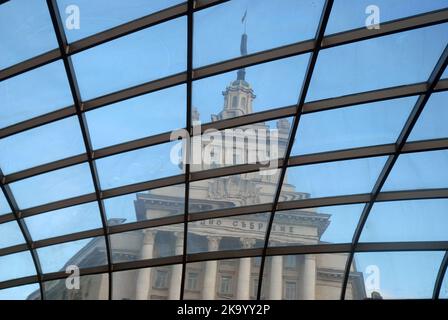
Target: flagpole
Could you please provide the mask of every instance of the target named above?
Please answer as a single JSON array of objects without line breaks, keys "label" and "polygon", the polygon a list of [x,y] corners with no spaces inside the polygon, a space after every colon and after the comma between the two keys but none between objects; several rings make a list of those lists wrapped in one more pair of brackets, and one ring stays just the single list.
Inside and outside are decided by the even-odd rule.
[{"label": "flagpole", "polygon": [[244,34],[246,33],[247,27],[247,7],[245,11],[245,12],[242,18],[242,23],[244,23]]},{"label": "flagpole", "polygon": [[[244,23],[244,33],[246,33],[247,25],[247,18],[246,16]],[[247,13],[247,8],[246,11]]]}]

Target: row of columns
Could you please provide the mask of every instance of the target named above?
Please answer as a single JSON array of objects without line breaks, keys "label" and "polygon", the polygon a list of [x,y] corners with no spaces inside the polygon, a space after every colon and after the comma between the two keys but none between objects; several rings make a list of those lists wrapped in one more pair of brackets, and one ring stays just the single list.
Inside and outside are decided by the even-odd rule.
[{"label": "row of columns", "polygon": [[[302,273],[300,277],[302,280],[301,286],[303,289],[301,298],[305,300],[313,300],[315,297],[316,264],[314,255],[305,255],[302,268]],[[272,300],[281,300],[283,296],[283,256],[271,256],[269,295],[268,298]],[[246,300],[250,299],[251,279],[251,258],[239,258],[237,289],[236,292],[236,299],[241,300]],[[216,260],[205,261],[205,268],[202,294],[202,298],[206,300],[215,300],[216,288],[217,269],[218,265]],[[136,288],[136,300],[144,300],[148,299],[151,288],[151,268],[139,269]],[[179,299],[181,285],[182,265],[179,264],[172,267],[171,278],[168,299],[175,300]],[[141,259],[149,259],[153,258],[154,247],[156,232],[155,230],[145,230],[141,255]],[[175,232],[176,240],[175,255],[183,255],[183,241],[184,237],[182,232]],[[209,252],[218,251],[221,237],[208,236],[208,248]],[[246,249],[253,247],[256,240],[247,238],[240,238],[243,248]]]}]

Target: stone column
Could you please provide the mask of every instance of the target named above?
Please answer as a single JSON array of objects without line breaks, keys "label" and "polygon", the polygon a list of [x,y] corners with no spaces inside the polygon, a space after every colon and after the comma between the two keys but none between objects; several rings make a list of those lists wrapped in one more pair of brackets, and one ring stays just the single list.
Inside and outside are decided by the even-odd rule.
[{"label": "stone column", "polygon": [[302,274],[303,280],[303,294],[302,298],[305,300],[315,300],[316,274],[316,265],[315,256],[311,254],[308,254],[304,256],[303,270]]},{"label": "stone column", "polygon": [[[181,283],[182,273],[182,266],[183,265],[180,264],[172,266],[171,279],[169,289],[169,293],[168,300],[179,300],[180,296]],[[176,238],[175,251],[175,255],[183,255],[183,248],[184,236],[183,232],[175,232],[174,234]]]},{"label": "stone column", "polygon": [[[205,269],[203,286],[202,297],[205,300],[211,300],[215,299],[216,288],[217,260],[210,261],[205,261]],[[216,237],[208,236],[208,248],[209,252],[216,251],[219,249],[219,243],[222,237]]]},{"label": "stone column", "polygon": [[283,290],[282,292],[283,284],[283,256],[271,256],[270,282],[269,293],[269,298],[272,300],[281,300],[283,295]]},{"label": "stone column", "polygon": [[[136,290],[136,300],[146,300],[148,299],[151,287],[151,268],[143,268],[138,271]],[[140,256],[142,260],[151,259],[153,256],[153,252],[156,233],[158,231],[150,230],[144,230],[144,235],[143,244]]]},{"label": "stone column", "polygon": [[[236,296],[237,300],[246,300],[250,299],[250,295],[251,263],[251,258],[241,258],[239,262],[238,278],[238,282]],[[255,243],[255,239],[240,238],[244,249],[251,248]]]},{"label": "stone column", "polygon": [[[107,300],[108,298],[108,290],[112,290],[112,288],[109,288],[109,275],[107,274],[102,274],[101,277],[98,295],[98,299],[101,300]],[[94,290],[89,288],[88,287],[89,293],[90,293]]]}]

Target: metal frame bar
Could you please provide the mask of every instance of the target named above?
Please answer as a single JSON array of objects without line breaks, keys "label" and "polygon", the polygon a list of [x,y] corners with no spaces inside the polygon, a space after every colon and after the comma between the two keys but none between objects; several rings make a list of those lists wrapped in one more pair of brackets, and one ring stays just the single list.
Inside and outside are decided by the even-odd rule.
[{"label": "metal frame bar", "polygon": [[436,24],[446,22],[448,21],[448,12],[446,9],[442,9],[405,18],[393,20],[382,24],[380,29],[376,29],[370,30],[364,27],[359,28],[350,33],[349,35],[345,32],[338,33],[324,38],[323,48],[327,48],[355,42],[361,39],[365,40],[387,35],[393,34],[397,32],[403,32]]},{"label": "metal frame bar", "polygon": [[108,234],[108,229],[107,218],[102,200],[101,199],[101,189],[96,166],[92,156],[92,147],[86,121],[83,113],[82,106],[81,96],[75,74],[71,58],[67,53],[68,51],[68,45],[62,21],[59,12],[56,0],[47,0],[47,4],[55,33],[57,38],[60,51],[69,83],[70,88],[75,107],[78,120],[82,134],[84,145],[86,150],[87,158],[95,191],[96,198],[101,216],[103,235],[105,240],[107,260],[108,262],[108,276],[109,286],[108,291],[109,299],[111,299],[112,293],[112,256],[110,242]]},{"label": "metal frame bar", "polygon": [[[290,134],[288,145],[285,154],[285,159],[289,159],[291,154],[295,136],[297,131],[306,97],[318,56],[324,36],[326,27],[329,19],[334,0],[326,0],[323,9],[316,33],[314,42],[316,43],[310,57],[300,93],[293,125]],[[281,191],[286,173],[287,167],[287,161],[285,161],[282,166],[275,195],[267,228],[266,234],[260,266],[259,278],[257,296],[257,300],[261,300],[261,296],[266,253],[269,243],[270,236],[275,214],[280,197]]]},{"label": "metal frame bar", "polygon": [[359,240],[366,222],[373,206],[376,201],[379,194],[406,143],[407,139],[411,133],[414,126],[433,92],[445,69],[448,64],[448,46],[447,44],[440,58],[430,76],[428,80],[427,90],[424,94],[420,95],[399,136],[396,142],[396,152],[388,158],[372,190],[372,198],[365,206],[353,237],[350,255],[347,261],[343,284],[341,292],[341,300],[345,299],[346,290],[351,266],[354,256],[354,254],[357,249]]},{"label": "metal frame bar", "polygon": [[448,266],[448,251],[446,251],[437,275],[433,292],[433,299],[439,299],[441,289]]},{"label": "metal frame bar", "polygon": [[[187,79],[186,124],[189,136],[188,143],[190,141],[193,134],[192,125],[192,93],[193,71],[193,50],[194,14],[195,0],[188,0],[187,23]],[[184,214],[183,225],[183,244],[182,267],[180,289],[179,297],[181,301],[184,299],[184,292],[187,260],[188,232],[189,197],[191,172],[190,168],[191,150],[191,144],[187,143],[184,151],[186,155],[185,172]]]}]

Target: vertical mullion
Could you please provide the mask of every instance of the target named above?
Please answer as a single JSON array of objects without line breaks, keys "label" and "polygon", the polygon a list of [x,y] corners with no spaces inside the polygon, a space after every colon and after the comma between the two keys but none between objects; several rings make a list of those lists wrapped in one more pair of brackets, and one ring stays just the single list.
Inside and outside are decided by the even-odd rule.
[{"label": "vertical mullion", "polygon": [[269,244],[269,240],[275,214],[278,204],[284,179],[285,177],[287,168],[295,137],[297,131],[306,97],[309,87],[319,52],[321,48],[323,38],[333,4],[334,0],[326,0],[324,5],[314,41],[315,45],[310,57],[306,72],[301,89],[298,103],[293,125],[291,130],[287,148],[284,159],[285,160],[282,166],[274,199],[269,222],[267,227],[264,246],[260,264],[258,288],[257,295],[257,299],[260,300],[261,296],[262,284],[264,276],[263,277],[267,249]]},{"label": "vertical mullion", "polygon": [[439,299],[442,284],[445,276],[446,276],[446,272],[448,268],[448,251],[446,251],[443,259],[440,266],[438,274],[436,279],[434,288],[433,293],[433,300],[438,299]]},{"label": "vertical mullion", "polygon": [[381,190],[400,155],[408,137],[411,133],[418,119],[426,105],[443,73],[448,63],[448,44],[444,50],[430,76],[427,82],[427,90],[424,94],[420,95],[403,128],[395,144],[396,145],[396,149],[395,153],[389,156],[371,192],[371,200],[365,205],[352,240],[352,247],[346,262],[345,271],[341,293],[341,300],[345,300],[346,288],[347,288],[350,270],[362,231],[375,202],[380,194]]},{"label": "vertical mullion", "polygon": [[47,4],[50,14],[52,22],[56,35],[64,66],[68,79],[72,96],[76,110],[76,114],[81,130],[84,144],[86,151],[88,162],[95,191],[96,199],[99,207],[102,223],[102,227],[106,245],[108,269],[108,299],[112,300],[112,259],[110,241],[108,233],[107,219],[101,195],[101,189],[96,166],[93,159],[93,151],[87,125],[83,111],[83,106],[79,89],[71,58],[67,53],[69,48],[67,41],[63,25],[60,17],[56,0],[47,0]]},{"label": "vertical mullion", "polygon": [[[18,224],[27,246],[27,248],[31,255],[34,264],[39,285],[41,300],[44,300],[45,296],[45,292],[43,283],[42,278],[42,270],[40,262],[38,255],[36,251],[33,247],[33,243],[28,229],[24,221],[21,217],[21,213],[14,196],[10,189],[8,185],[2,183],[0,186],[3,192],[8,204],[10,207],[14,216],[15,220]],[[0,169],[0,177],[4,177]]]},{"label": "vertical mullion", "polygon": [[190,178],[191,142],[193,132],[192,131],[192,121],[191,117],[192,109],[192,89],[193,67],[193,31],[194,23],[193,19],[194,15],[194,9],[196,2],[195,0],[188,0],[187,17],[187,80],[186,84],[187,88],[186,114],[186,126],[188,131],[189,137],[187,141],[185,153],[185,188],[184,211],[184,223],[183,246],[182,267],[182,271],[180,291],[180,300],[184,300],[184,293],[187,257],[188,227],[189,199]]}]

